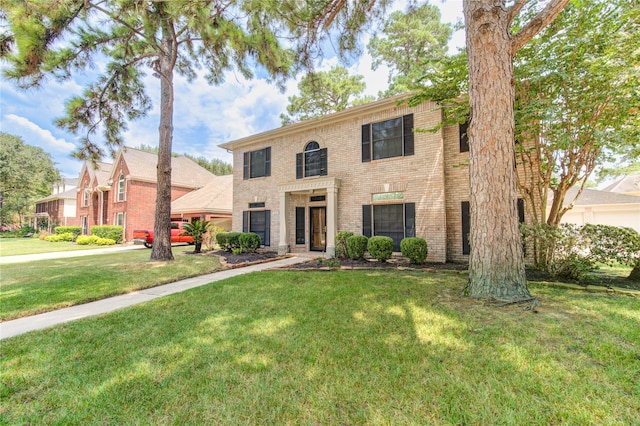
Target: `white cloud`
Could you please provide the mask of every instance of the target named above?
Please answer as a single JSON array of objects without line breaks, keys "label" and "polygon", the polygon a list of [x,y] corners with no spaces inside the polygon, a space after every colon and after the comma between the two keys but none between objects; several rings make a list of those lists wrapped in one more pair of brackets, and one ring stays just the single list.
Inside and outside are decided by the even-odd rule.
[{"label": "white cloud", "polygon": [[43,129],[28,119],[14,114],[9,114],[5,116],[5,122],[14,123],[18,130],[19,131],[14,132],[23,135],[27,143],[39,146],[43,148],[49,148],[61,153],[70,153],[75,147],[75,145],[61,138],[57,138],[48,130]]}]

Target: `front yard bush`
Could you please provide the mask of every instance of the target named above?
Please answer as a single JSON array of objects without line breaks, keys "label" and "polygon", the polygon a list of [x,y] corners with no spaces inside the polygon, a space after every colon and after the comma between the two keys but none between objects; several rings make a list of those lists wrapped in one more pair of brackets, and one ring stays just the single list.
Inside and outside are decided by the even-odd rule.
[{"label": "front yard bush", "polygon": [[394,247],[394,243],[392,238],[385,236],[374,236],[369,239],[368,244],[368,251],[371,257],[376,259],[381,262],[385,262],[391,258],[393,251]]},{"label": "front yard bush", "polygon": [[81,245],[98,245],[102,246],[107,245],[115,245],[116,241],[110,238],[104,238],[93,235],[89,236],[85,235],[80,235],[76,240],[76,244]]},{"label": "front yard bush", "polygon": [[101,238],[104,238],[113,240],[117,243],[121,243],[123,240],[123,226],[115,226],[103,225],[101,226],[92,226],[90,229],[91,234]]},{"label": "front yard bush", "polygon": [[347,240],[350,237],[354,235],[352,232],[346,231],[342,231],[337,233],[335,239],[336,249],[335,256],[340,259],[345,259],[349,257],[348,253]]},{"label": "front yard bush", "polygon": [[228,248],[228,233],[226,232],[219,232],[215,235],[215,239],[218,245],[222,250],[229,251]]},{"label": "front yard bush", "polygon": [[57,226],[54,231],[56,235],[64,234],[68,233],[72,233],[73,237],[73,241],[75,241],[78,236],[82,233],[82,227],[78,226]]},{"label": "front yard bush", "polygon": [[242,233],[239,237],[239,241],[242,251],[248,253],[253,253],[259,248],[261,244],[261,240],[259,235],[255,233],[250,232],[246,233]]},{"label": "front yard bush", "polygon": [[44,238],[45,241],[54,242],[73,242],[75,239],[74,233],[68,232],[66,233],[62,233],[58,234],[50,235]]},{"label": "front yard bush", "polygon": [[228,251],[232,251],[236,249],[241,249],[240,240],[239,241],[240,235],[243,233],[239,232],[229,232],[231,233],[227,233],[227,237]]},{"label": "front yard bush", "polygon": [[367,250],[368,237],[359,235],[354,235],[347,238],[347,249],[349,258],[355,260],[359,260],[364,258],[364,255]]},{"label": "front yard bush", "polygon": [[424,239],[417,237],[409,237],[403,239],[400,244],[400,247],[402,255],[408,258],[412,264],[420,264],[424,263],[428,254],[428,247],[426,242]]}]

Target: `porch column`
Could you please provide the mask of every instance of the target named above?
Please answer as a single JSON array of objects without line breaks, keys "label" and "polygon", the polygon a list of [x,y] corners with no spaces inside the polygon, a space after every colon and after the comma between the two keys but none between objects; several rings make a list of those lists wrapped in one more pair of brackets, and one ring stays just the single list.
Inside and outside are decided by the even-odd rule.
[{"label": "porch column", "polygon": [[327,189],[327,215],[326,219],[327,223],[326,236],[326,255],[328,258],[335,257],[335,236],[337,232],[337,225],[338,201],[337,197],[338,193],[338,188],[331,184]]},{"label": "porch column", "polygon": [[283,255],[289,252],[288,235],[287,219],[289,208],[289,197],[287,192],[281,189],[279,192],[279,235],[278,254]]}]

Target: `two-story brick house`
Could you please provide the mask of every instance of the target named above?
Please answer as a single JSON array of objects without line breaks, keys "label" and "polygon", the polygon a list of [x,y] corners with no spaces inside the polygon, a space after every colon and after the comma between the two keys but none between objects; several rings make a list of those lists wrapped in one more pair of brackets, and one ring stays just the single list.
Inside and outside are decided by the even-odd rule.
[{"label": "two-story brick house", "polygon": [[[77,199],[79,222],[83,228],[83,233],[87,233],[92,225],[119,225],[124,227],[124,237],[126,241],[132,240],[133,229],[153,229],[154,223],[157,182],[156,172],[157,154],[126,147],[117,152],[114,163],[97,163],[95,168],[90,162],[85,163],[80,174]],[[225,180],[211,173],[187,157],[180,156],[172,158],[172,180],[171,197],[172,203],[186,195],[212,184],[220,186]],[[175,213],[179,220],[190,220],[194,218],[230,218],[230,205],[223,205],[200,207],[206,201],[195,198],[189,203],[184,204],[183,208],[189,211],[189,217]],[[224,188],[229,192],[233,189],[227,184]]]},{"label": "two-story brick house", "polygon": [[55,226],[73,226],[77,225],[76,212],[76,202],[77,184],[78,180],[74,178],[64,178],[59,182],[52,184],[52,190],[50,195],[41,199],[35,201],[36,206],[35,213],[26,216],[36,229],[41,228],[46,228],[50,233]]},{"label": "two-story brick house", "polygon": [[[265,245],[281,252],[325,251],[327,255],[335,254],[335,234],[340,231],[349,231],[367,236],[386,235],[394,239],[397,251],[402,238],[412,236],[424,237],[429,247],[429,262],[464,261],[468,260],[469,202],[468,145],[465,126],[446,126],[435,132],[421,132],[417,129],[432,129],[442,121],[442,111],[435,103],[427,102],[412,108],[398,102],[402,97],[393,97],[349,109],[320,118],[297,123],[223,144],[234,155],[233,224],[234,231],[250,231],[259,233]],[[521,219],[524,219],[524,204],[519,202]]]}]

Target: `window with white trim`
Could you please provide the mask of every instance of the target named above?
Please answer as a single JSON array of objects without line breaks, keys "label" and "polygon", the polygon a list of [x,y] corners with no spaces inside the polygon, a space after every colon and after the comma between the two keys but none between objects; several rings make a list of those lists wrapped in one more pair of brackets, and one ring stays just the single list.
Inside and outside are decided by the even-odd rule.
[{"label": "window with white trim", "polygon": [[117,201],[124,201],[125,199],[125,179],[124,174],[121,173],[118,180]]}]

